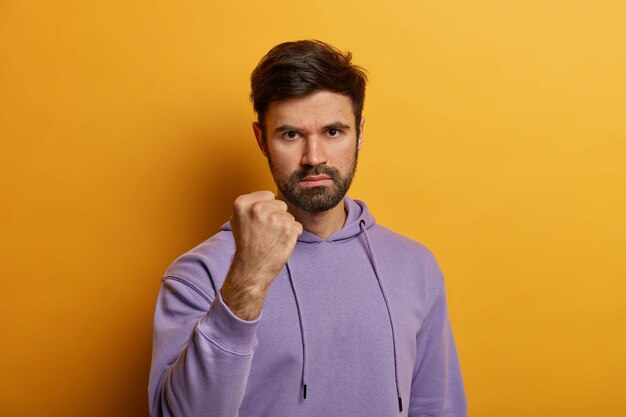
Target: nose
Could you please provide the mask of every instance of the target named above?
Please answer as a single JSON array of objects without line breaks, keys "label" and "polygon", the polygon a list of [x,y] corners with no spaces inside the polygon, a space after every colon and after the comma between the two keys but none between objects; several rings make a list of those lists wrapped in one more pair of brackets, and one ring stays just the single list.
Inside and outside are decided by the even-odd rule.
[{"label": "nose", "polygon": [[322,138],[316,135],[310,135],[305,140],[301,163],[302,166],[315,166],[327,163],[327,158],[325,146]]}]

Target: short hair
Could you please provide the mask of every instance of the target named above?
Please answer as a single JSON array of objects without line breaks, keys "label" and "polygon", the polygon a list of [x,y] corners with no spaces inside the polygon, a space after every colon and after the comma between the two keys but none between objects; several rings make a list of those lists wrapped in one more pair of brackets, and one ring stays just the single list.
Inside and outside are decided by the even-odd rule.
[{"label": "short hair", "polygon": [[367,81],[366,71],[361,67],[351,64],[352,54],[347,51],[343,53],[335,47],[318,40],[301,40],[282,43],[272,48],[261,60],[251,74],[251,90],[250,99],[257,114],[259,123],[265,140],[265,117],[267,109],[271,102],[290,98],[303,97],[320,90],[327,90],[348,96],[351,99],[355,118],[357,139],[360,133],[360,125],[365,95],[365,88]]}]

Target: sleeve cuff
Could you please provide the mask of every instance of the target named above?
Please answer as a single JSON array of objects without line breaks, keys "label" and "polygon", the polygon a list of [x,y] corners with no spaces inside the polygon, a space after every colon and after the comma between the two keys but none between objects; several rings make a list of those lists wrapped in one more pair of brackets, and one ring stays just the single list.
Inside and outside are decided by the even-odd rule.
[{"label": "sleeve cuff", "polygon": [[198,328],[203,334],[221,345],[225,348],[240,353],[249,353],[253,350],[257,343],[257,332],[262,315],[262,311],[257,319],[250,321],[241,319],[234,314],[223,301],[219,290],[211,305],[207,314],[201,318],[198,324]]}]

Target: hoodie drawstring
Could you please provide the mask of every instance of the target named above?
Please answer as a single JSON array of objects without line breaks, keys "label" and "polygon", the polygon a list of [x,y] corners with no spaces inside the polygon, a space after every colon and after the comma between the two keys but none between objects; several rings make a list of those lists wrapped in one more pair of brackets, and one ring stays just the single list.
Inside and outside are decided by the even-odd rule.
[{"label": "hoodie drawstring", "polygon": [[307,392],[306,367],[307,361],[305,335],[303,322],[303,318],[294,282],[293,275],[291,268],[287,260],[286,266],[289,279],[294,297],[296,305],[300,328],[302,343],[303,354],[302,375],[302,379],[303,399],[306,399]]},{"label": "hoodie drawstring", "polygon": [[[400,392],[398,377],[397,356],[396,347],[395,332],[391,310],[388,300],[374,256],[372,248],[365,225],[365,221],[361,220],[360,226],[366,241],[369,257],[387,309],[391,329],[394,360],[395,381],[398,400],[398,404],[400,413],[403,411],[402,400]],[[307,360],[306,345],[302,311],[300,306],[294,281],[293,273],[289,261],[286,264],[287,273],[289,278],[296,305],[300,328],[302,343],[303,354],[302,371],[302,385],[303,399],[306,399],[307,391],[307,371],[306,373]]]},{"label": "hoodie drawstring", "polygon": [[372,248],[365,225],[365,221],[361,219],[360,226],[365,238],[370,258],[374,271],[377,280],[387,309],[391,328],[393,345],[394,359],[395,380],[398,399],[399,411],[402,412],[403,408],[399,385],[398,377],[397,356],[396,345],[395,332],[391,310],[387,295],[382,282],[374,256]]}]

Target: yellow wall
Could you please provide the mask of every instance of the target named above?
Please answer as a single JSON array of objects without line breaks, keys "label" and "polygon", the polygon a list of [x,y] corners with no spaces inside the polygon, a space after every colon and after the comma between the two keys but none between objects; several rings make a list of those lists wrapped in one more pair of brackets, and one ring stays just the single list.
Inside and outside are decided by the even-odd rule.
[{"label": "yellow wall", "polygon": [[446,276],[451,316],[462,364],[471,416],[485,417],[626,416],[626,260],[626,4],[619,0],[570,1],[538,0],[514,2],[494,0],[454,1],[213,1],[9,2],[0,4],[0,197],[2,287],[0,298],[0,416],[146,416],[152,316],[161,274],[175,257],[210,236],[229,215],[232,199],[242,193],[273,186],[264,161],[254,145],[248,78],[256,62],[271,46],[286,40],[316,37],[353,52],[355,62],[369,69],[371,81],[367,92],[365,142],[351,196],[367,201],[379,222],[428,245],[435,253]]}]

